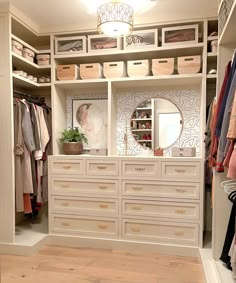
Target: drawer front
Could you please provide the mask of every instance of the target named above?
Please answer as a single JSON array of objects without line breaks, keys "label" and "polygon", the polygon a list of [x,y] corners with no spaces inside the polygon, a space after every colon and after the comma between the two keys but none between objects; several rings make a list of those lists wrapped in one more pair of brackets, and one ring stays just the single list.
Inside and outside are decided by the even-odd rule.
[{"label": "drawer front", "polygon": [[139,177],[156,178],[158,175],[158,162],[137,162],[123,161],[122,164],[122,171],[123,177]]},{"label": "drawer front", "polygon": [[200,215],[199,214],[199,204],[183,203],[160,202],[145,201],[123,200],[122,205],[122,213],[125,215],[141,216],[156,217],[173,218],[180,219],[184,219],[199,220]]},{"label": "drawer front", "polygon": [[119,165],[118,161],[110,161],[104,162],[106,161],[101,162],[93,160],[87,160],[87,175],[92,176],[118,176],[119,172]]},{"label": "drawer front", "polygon": [[118,215],[118,201],[114,200],[110,200],[104,199],[100,200],[96,199],[69,197],[59,196],[53,196],[52,199],[52,211],[55,213],[76,214],[76,213],[87,214],[101,215],[114,216],[114,217]]},{"label": "drawer front", "polygon": [[51,218],[51,225],[50,225],[52,232],[56,233],[77,234],[86,235],[91,236],[89,235],[101,236],[116,237],[118,234],[118,223],[117,219],[100,218],[80,216],[53,214]]},{"label": "drawer front", "polygon": [[122,181],[122,192],[124,196],[147,197],[157,197],[170,198],[193,199],[199,199],[200,193],[200,183],[167,182],[141,182],[133,181],[135,182],[127,181]]},{"label": "drawer front", "polygon": [[83,160],[52,160],[51,165],[51,172],[54,174],[64,174],[62,175],[69,174],[74,174],[79,175],[84,174],[84,171]]},{"label": "drawer front", "polygon": [[200,163],[188,162],[180,162],[182,163],[174,162],[162,162],[162,175],[163,177],[174,178],[179,178],[184,179],[188,178],[192,179],[193,178],[197,178],[199,179],[201,174],[200,173]]},{"label": "drawer front", "polygon": [[123,219],[122,222],[122,236],[126,238],[138,240],[142,240],[152,242],[157,242],[176,243],[190,245],[198,245],[198,224],[188,224],[168,222],[163,222],[139,220]]},{"label": "drawer front", "polygon": [[86,195],[91,196],[91,195],[116,197],[118,194],[118,181],[116,180],[81,180],[75,179],[57,178],[53,177],[51,181],[52,194],[61,195]]}]

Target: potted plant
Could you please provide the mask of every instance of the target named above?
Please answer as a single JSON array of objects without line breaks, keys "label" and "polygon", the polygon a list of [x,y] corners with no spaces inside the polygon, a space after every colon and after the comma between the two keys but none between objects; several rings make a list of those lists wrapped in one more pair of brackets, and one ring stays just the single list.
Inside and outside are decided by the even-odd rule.
[{"label": "potted plant", "polygon": [[77,155],[82,153],[83,149],[83,142],[86,143],[88,143],[88,141],[86,137],[83,133],[80,132],[78,128],[70,128],[68,129],[64,129],[59,140],[62,144],[63,142],[63,151],[65,154],[72,155]]}]

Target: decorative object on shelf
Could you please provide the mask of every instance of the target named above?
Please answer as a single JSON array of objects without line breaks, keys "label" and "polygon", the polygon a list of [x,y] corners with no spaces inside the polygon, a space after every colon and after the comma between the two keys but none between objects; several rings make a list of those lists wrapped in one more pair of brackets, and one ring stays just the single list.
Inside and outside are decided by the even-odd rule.
[{"label": "decorative object on shelf", "polygon": [[103,73],[101,64],[97,63],[93,63],[91,64],[80,64],[80,78],[83,79],[98,79],[103,77]]},{"label": "decorative object on shelf", "polygon": [[36,58],[37,64],[41,66],[42,65],[49,65],[50,63],[50,54],[38,54],[37,56],[36,54]]},{"label": "decorative object on shelf", "polygon": [[107,3],[102,5],[98,8],[97,13],[97,29],[99,33],[102,33],[111,36],[121,36],[132,33],[133,27],[133,16],[134,12],[132,7],[122,2],[118,1],[115,2],[109,3]]},{"label": "decorative object on shelf", "polygon": [[98,52],[100,53],[102,51],[107,52],[107,50],[120,50],[121,48],[121,39],[118,37],[111,37],[104,35],[88,35],[88,52]]},{"label": "decorative object on shelf", "polygon": [[104,62],[103,65],[103,73],[105,78],[118,78],[125,77],[127,76],[126,65],[124,61],[120,61],[116,62]]},{"label": "decorative object on shelf", "polygon": [[75,36],[71,37],[63,37],[55,38],[55,54],[60,55],[60,54],[64,55],[82,53],[86,53],[86,36]]},{"label": "decorative object on shelf", "polygon": [[158,42],[157,37],[158,39],[157,30],[158,29],[152,29],[148,30],[145,30],[133,31],[132,34],[124,37],[124,49],[149,48],[154,48],[158,46]]},{"label": "decorative object on shelf", "polygon": [[70,128],[68,129],[63,129],[65,130],[61,133],[61,137],[59,140],[62,144],[63,142],[63,151],[65,154],[72,155],[77,155],[82,153],[83,149],[83,143],[87,143],[88,142],[87,138],[84,133],[81,133],[78,128]]},{"label": "decorative object on shelf", "polygon": [[173,147],[171,151],[173,157],[195,157],[196,155],[196,148],[194,147],[185,147],[179,148],[181,147],[177,148],[179,147]]},{"label": "decorative object on shelf", "polygon": [[22,52],[23,57],[32,63],[34,63],[35,56],[35,52],[28,48],[24,47],[23,48],[23,54]]},{"label": "decorative object on shelf", "polygon": [[88,140],[88,144],[84,144],[85,149],[106,149],[108,146],[108,128],[107,130],[108,124],[108,104],[107,99],[72,99],[72,127],[77,127],[81,133],[84,133]]},{"label": "decorative object on shelf", "polygon": [[213,68],[209,70],[208,73],[209,74],[217,74],[217,70]]},{"label": "decorative object on shelf", "polygon": [[163,148],[155,148],[154,151],[154,156],[163,156]]},{"label": "decorative object on shelf", "polygon": [[165,58],[161,59],[152,59],[152,73],[154,76],[163,75],[172,75],[174,72],[174,58]]},{"label": "decorative object on shelf", "polygon": [[186,25],[182,26],[168,27],[162,28],[162,47],[167,46],[181,44],[193,44],[198,43],[198,24],[193,24],[195,25]]},{"label": "decorative object on shelf", "polygon": [[12,51],[21,56],[23,55],[23,45],[17,41],[13,39],[12,40]]},{"label": "decorative object on shelf", "polygon": [[190,56],[178,57],[177,59],[177,63],[178,73],[181,74],[192,74],[199,73],[201,70],[201,55],[197,55],[195,56]]},{"label": "decorative object on shelf", "polygon": [[79,68],[78,66],[74,64],[69,64],[71,65],[58,65],[56,70],[57,74],[57,79],[60,80],[75,80],[79,78]]},{"label": "decorative object on shelf", "polygon": [[150,74],[150,67],[149,60],[131,60],[133,61],[128,61],[127,68],[127,72],[129,77],[145,76],[149,76]]},{"label": "decorative object on shelf", "polygon": [[211,52],[216,53],[217,53],[218,49],[218,40],[212,40],[211,43]]}]

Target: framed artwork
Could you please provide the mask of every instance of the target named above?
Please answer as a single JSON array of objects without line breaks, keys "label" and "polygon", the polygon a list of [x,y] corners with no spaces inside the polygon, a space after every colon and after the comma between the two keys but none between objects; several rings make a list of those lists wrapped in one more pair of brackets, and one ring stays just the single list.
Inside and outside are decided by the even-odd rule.
[{"label": "framed artwork", "polygon": [[93,149],[106,149],[108,146],[108,106],[107,99],[72,99],[72,127],[78,127],[79,131],[84,133],[88,140],[88,144],[84,144],[84,150]]}]

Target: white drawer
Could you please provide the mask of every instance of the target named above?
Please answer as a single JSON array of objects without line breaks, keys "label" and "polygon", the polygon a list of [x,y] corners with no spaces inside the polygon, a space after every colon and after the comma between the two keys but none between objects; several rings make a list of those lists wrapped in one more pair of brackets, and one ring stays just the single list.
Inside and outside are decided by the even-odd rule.
[{"label": "white drawer", "polygon": [[127,200],[122,200],[122,212],[124,215],[143,216],[165,218],[187,219],[194,220],[199,220],[200,215],[199,214],[199,204],[188,203],[158,202],[149,201]]},{"label": "white drawer", "polygon": [[70,235],[77,234],[82,235],[104,237],[104,236],[111,237],[116,237],[118,234],[118,220],[114,218],[101,218],[81,216],[65,215],[56,214],[52,214],[50,226],[53,233],[68,234],[72,234]]},{"label": "white drawer", "polygon": [[158,167],[158,162],[139,162],[133,161],[135,162],[129,161],[123,161],[122,164],[122,171],[123,177],[140,177],[155,178],[157,177],[159,172]]},{"label": "white drawer", "polygon": [[189,224],[168,222],[150,221],[142,220],[122,219],[122,236],[128,239],[141,240],[151,242],[155,242],[176,243],[190,245],[197,245],[199,241],[198,240],[198,224]]},{"label": "white drawer", "polygon": [[118,216],[118,201],[114,200],[102,199],[101,200],[97,199],[76,197],[52,196],[52,211],[55,213],[76,214],[80,213],[81,214],[89,214],[109,216],[114,216],[114,217]]},{"label": "white drawer", "polygon": [[63,159],[59,160],[56,159],[52,160],[50,164],[51,168],[51,173],[56,174],[64,174],[62,175],[69,174],[74,174],[79,175],[84,174],[84,165],[83,160],[67,160]]},{"label": "white drawer", "polygon": [[179,178],[184,179],[189,178],[191,179],[196,178],[200,180],[200,175],[201,177],[200,170],[200,163],[194,162],[169,162],[163,161],[162,164],[162,175],[163,177],[174,178]]},{"label": "white drawer", "polygon": [[51,188],[52,194],[57,195],[69,195],[73,196],[74,195],[101,196],[105,196],[114,197],[118,195],[118,181],[116,180],[86,180],[82,179],[64,178],[54,177],[52,178],[51,179]]},{"label": "white drawer", "polygon": [[119,165],[118,161],[101,161],[91,160],[87,160],[87,167],[86,165],[87,171],[87,175],[92,176],[118,176],[119,172]]},{"label": "white drawer", "polygon": [[200,195],[200,183],[176,182],[164,182],[156,181],[158,182],[139,181],[122,181],[122,193],[124,196],[143,197],[174,198],[174,199],[178,198],[185,199],[199,199]]}]

